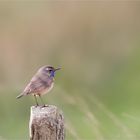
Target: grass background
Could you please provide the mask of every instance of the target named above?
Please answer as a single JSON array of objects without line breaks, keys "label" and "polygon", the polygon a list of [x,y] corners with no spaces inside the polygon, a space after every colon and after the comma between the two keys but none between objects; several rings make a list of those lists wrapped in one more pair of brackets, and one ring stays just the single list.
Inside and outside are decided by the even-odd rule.
[{"label": "grass background", "polygon": [[43,97],[47,104],[52,104],[57,106],[64,112],[66,128],[66,140],[139,140],[140,120],[140,113],[139,109],[140,103],[140,53],[140,5],[139,1],[63,1],[0,1],[0,96],[0,140],[22,140],[29,139],[28,124],[29,120],[30,108],[35,103],[33,97],[29,96],[17,101],[15,98],[23,89],[37,69],[44,65],[52,65],[56,67],[60,66],[63,69],[56,74],[55,85],[52,91]]}]

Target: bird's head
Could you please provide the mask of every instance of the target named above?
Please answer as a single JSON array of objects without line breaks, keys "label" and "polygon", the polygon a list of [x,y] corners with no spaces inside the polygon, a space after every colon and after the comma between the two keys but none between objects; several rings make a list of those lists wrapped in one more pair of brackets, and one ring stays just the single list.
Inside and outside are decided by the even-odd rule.
[{"label": "bird's head", "polygon": [[60,68],[55,68],[51,66],[43,66],[42,69],[41,67],[39,71],[43,72],[44,73],[45,73],[51,77],[54,77],[55,76],[55,72],[58,70],[60,70]]}]

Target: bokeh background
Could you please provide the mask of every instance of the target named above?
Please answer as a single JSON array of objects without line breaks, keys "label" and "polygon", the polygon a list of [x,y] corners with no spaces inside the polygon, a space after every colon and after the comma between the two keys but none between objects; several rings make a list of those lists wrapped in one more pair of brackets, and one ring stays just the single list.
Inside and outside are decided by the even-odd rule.
[{"label": "bokeh background", "polygon": [[24,97],[19,100],[14,99],[23,89],[38,68],[44,65],[52,65],[56,67],[63,67],[56,75],[55,82],[55,86],[51,92],[43,97],[46,103],[56,105],[64,112],[66,132],[66,140],[140,140],[140,130],[140,1],[53,1],[30,1],[0,1],[0,140],[25,140],[29,139],[28,125],[30,112],[30,106],[35,104],[33,96]]}]

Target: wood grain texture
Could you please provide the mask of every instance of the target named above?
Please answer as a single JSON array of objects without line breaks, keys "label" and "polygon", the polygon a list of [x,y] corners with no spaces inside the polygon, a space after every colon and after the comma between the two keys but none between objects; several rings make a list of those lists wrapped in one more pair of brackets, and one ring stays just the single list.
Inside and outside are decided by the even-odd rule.
[{"label": "wood grain texture", "polygon": [[57,107],[52,105],[49,105],[45,107],[37,106],[38,107],[33,106],[31,107],[30,120],[29,124],[30,136],[30,140],[64,140],[64,119],[63,114]]}]

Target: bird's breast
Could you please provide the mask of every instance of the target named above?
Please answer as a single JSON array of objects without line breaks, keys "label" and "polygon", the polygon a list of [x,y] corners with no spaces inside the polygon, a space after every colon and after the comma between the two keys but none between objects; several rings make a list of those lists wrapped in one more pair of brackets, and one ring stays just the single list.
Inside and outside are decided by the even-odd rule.
[{"label": "bird's breast", "polygon": [[44,91],[40,94],[42,95],[46,94],[50,91],[51,91],[54,85],[53,81],[50,85],[51,86],[46,87],[46,89],[44,89]]}]

